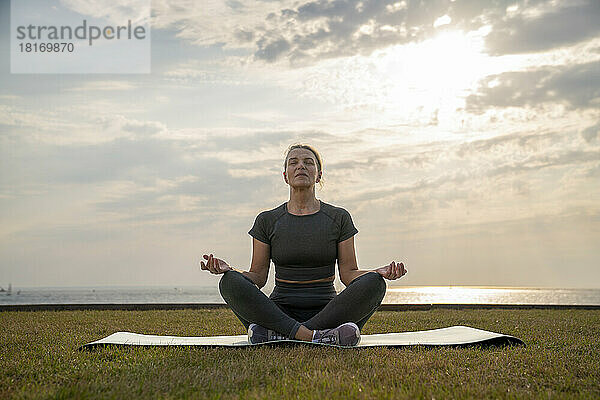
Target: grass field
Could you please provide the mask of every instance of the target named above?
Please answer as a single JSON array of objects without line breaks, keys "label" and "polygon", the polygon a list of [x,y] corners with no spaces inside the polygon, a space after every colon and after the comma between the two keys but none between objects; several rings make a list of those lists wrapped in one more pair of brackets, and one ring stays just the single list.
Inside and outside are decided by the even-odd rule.
[{"label": "grass field", "polygon": [[310,399],[381,398],[386,399],[409,398],[600,398],[600,310],[477,310],[377,311],[364,328],[363,334],[430,329],[456,325],[466,325],[517,336],[526,342],[527,347],[451,348],[381,348],[345,349],[305,346],[286,348],[111,348],[85,352],[76,351],[78,346],[121,330],[150,334],[191,336],[230,335],[246,333],[243,327],[229,309],[154,311],[72,311],[0,312],[0,398],[116,398],[129,400],[139,398],[291,398]]}]

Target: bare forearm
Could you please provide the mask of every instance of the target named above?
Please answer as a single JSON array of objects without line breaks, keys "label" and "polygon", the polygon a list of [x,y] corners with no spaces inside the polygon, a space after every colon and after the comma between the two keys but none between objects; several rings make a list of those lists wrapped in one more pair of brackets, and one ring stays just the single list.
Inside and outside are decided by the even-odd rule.
[{"label": "bare forearm", "polygon": [[241,271],[237,271],[240,272],[244,275],[251,279],[259,288],[262,288],[266,283],[266,281],[262,275],[255,272],[245,271]]}]

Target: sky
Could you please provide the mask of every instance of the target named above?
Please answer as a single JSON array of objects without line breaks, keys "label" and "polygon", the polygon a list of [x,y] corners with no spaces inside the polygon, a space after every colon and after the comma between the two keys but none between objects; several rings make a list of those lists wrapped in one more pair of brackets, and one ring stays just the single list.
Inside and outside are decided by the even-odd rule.
[{"label": "sky", "polygon": [[[8,0],[0,1],[0,183],[0,286],[198,285],[216,285],[219,278],[199,269],[201,255],[209,252],[240,269],[250,269],[252,239],[247,233],[259,212],[277,207],[290,197],[281,173],[286,148],[297,141],[314,145],[324,158],[323,188],[315,190],[318,199],[348,209],[359,232],[355,237],[359,269],[372,269],[402,260],[410,272],[388,286],[457,285],[600,288],[600,23],[600,4],[597,0],[511,1],[344,1],[205,0],[200,2],[152,0],[151,74],[10,74],[10,9]],[[127,11],[128,2],[97,8],[88,0],[63,0],[61,5],[86,17],[107,18]],[[273,264],[268,286],[273,284]]]}]

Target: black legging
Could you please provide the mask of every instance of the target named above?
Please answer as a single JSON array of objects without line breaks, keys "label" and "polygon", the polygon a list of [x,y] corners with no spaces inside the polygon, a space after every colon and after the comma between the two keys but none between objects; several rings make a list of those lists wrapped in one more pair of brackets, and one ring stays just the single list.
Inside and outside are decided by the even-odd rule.
[{"label": "black legging", "polygon": [[333,282],[325,282],[310,284],[286,284],[279,282],[269,298],[249,278],[239,272],[230,270],[224,273],[219,283],[220,294],[247,330],[251,322],[294,338],[301,324],[310,330],[334,328],[346,322],[354,322],[361,329],[381,303],[386,291],[386,284],[382,276],[375,272],[368,272],[354,279],[343,291],[336,295]]}]

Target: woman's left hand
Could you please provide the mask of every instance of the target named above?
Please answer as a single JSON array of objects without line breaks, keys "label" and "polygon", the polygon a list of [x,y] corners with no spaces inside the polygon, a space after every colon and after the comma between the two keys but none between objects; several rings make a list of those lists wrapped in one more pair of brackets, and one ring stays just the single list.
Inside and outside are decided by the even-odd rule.
[{"label": "woman's left hand", "polygon": [[399,278],[406,274],[407,272],[403,263],[397,263],[393,260],[389,265],[376,269],[375,272],[379,273],[383,277],[389,280],[394,280]]}]

